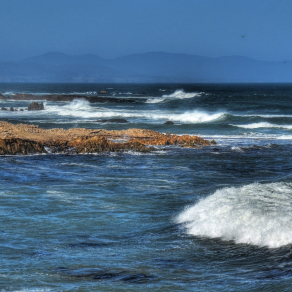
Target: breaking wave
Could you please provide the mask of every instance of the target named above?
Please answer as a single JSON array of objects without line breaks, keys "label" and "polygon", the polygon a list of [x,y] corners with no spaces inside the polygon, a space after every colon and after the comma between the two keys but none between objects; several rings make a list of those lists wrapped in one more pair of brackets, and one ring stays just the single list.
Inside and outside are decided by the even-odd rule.
[{"label": "breaking wave", "polygon": [[193,97],[202,95],[202,93],[190,92],[192,93],[187,93],[182,90],[177,90],[173,93],[168,95],[162,95],[163,98],[167,98],[165,97],[172,98],[176,98],[180,99],[193,98]]},{"label": "breaking wave", "polygon": [[208,113],[201,111],[196,110],[182,113],[176,113],[165,111],[145,111],[116,109],[107,109],[107,108],[91,106],[89,102],[83,99],[77,99],[63,106],[57,106],[49,105],[45,104],[46,113],[50,113],[61,116],[90,119],[98,118],[126,118],[130,119],[139,120],[139,122],[156,123],[156,122],[161,123],[167,120],[171,120],[175,122],[184,123],[200,123],[209,122],[225,117],[226,113]]},{"label": "breaking wave", "polygon": [[292,129],[292,125],[281,125],[273,124],[266,122],[258,122],[260,123],[255,123],[243,125],[231,125],[234,126],[247,129],[264,128],[277,128],[288,129]]},{"label": "breaking wave", "polygon": [[275,248],[292,243],[292,183],[276,183],[263,184],[255,183],[239,187],[235,187],[225,188],[218,190],[212,195],[200,201],[196,204],[182,212],[176,219],[176,222],[185,224],[188,234],[213,238],[221,238],[224,240],[232,240],[236,243],[242,243]]},{"label": "breaking wave", "polygon": [[166,99],[162,98],[150,98],[152,99],[148,99],[147,98],[146,103],[159,103],[164,101]]}]

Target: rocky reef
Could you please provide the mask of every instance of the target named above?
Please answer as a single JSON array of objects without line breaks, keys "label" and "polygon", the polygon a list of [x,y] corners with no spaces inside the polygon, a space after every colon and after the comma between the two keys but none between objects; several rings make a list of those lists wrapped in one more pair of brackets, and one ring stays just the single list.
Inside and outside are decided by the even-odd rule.
[{"label": "rocky reef", "polygon": [[[55,102],[62,101],[71,101],[75,99],[84,99],[92,103],[96,102],[99,103],[104,103],[108,102],[115,103],[135,103],[135,101],[130,99],[121,99],[112,97],[102,96],[103,97],[98,96],[94,96],[67,94],[52,94],[42,95],[22,93],[17,93],[15,94],[10,95],[12,96],[7,97],[3,95],[0,95],[0,99],[10,100],[18,100],[45,101],[51,101]],[[101,94],[105,94],[108,92],[104,91],[106,93],[99,93]]]},{"label": "rocky reef", "polygon": [[164,134],[153,130],[141,129],[113,130],[74,128],[66,130],[60,128],[46,129],[42,129],[35,125],[19,124],[15,125],[4,121],[0,122],[0,155],[30,154],[45,153],[61,153],[70,154],[89,153],[133,151],[148,152],[157,150],[154,146],[172,145],[176,145],[180,147],[190,147],[197,148],[201,146],[207,146],[216,144],[215,140],[209,141],[196,136],[184,135],[181,136],[168,133]]}]

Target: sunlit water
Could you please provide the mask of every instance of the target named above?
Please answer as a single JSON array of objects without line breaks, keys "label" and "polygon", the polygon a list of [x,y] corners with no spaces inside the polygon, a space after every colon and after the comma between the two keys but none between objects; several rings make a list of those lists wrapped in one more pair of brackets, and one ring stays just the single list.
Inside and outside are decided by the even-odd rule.
[{"label": "sunlit water", "polygon": [[[87,155],[0,156],[0,244],[1,248],[0,291],[291,291],[292,279],[292,174],[292,114],[291,110],[292,85],[90,85],[1,84],[0,91],[8,96],[16,92],[49,93],[84,93],[89,95],[100,90],[109,90],[109,96],[134,99],[137,103],[89,103],[83,99],[70,102],[46,102],[44,112],[20,112],[0,111],[0,119],[15,123],[33,123],[45,128],[58,127],[77,127],[119,129],[136,127],[180,134],[197,134],[206,138],[215,138],[219,145],[195,149],[168,146],[146,155],[136,152]],[[0,101],[0,107],[27,108],[29,101]],[[128,124],[103,123],[98,120],[117,117],[128,119]],[[166,120],[174,121],[174,125],[163,125]]]}]

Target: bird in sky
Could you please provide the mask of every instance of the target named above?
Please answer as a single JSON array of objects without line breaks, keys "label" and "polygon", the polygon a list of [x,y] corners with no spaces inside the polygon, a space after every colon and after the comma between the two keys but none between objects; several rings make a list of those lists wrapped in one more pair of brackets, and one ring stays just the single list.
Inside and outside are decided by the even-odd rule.
[{"label": "bird in sky", "polygon": [[245,36],[245,34],[240,37],[242,38],[246,37]]}]

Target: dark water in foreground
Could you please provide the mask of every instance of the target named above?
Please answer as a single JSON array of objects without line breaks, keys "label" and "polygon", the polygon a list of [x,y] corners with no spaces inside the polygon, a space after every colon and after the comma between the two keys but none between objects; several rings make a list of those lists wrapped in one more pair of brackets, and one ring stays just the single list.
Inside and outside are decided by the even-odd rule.
[{"label": "dark water in foreground", "polygon": [[[292,85],[65,85],[33,85],[1,84],[0,92],[10,95],[16,92],[51,93],[90,93],[105,89],[114,97],[135,99],[135,104],[90,104],[84,101],[46,103],[44,112],[0,112],[0,118],[7,121],[37,124],[41,127],[80,127],[118,129],[137,127],[181,134],[197,134],[206,138],[215,138],[219,145],[197,149],[184,149],[169,147],[146,155],[134,152],[112,154],[106,153],[94,155],[45,155],[0,157],[0,250],[1,256],[0,291],[291,291],[292,279],[292,133]],[[130,124],[100,123],[99,118],[126,118]],[[30,102],[0,101],[0,106],[25,108]],[[166,120],[172,120],[175,125],[162,125]]]}]

